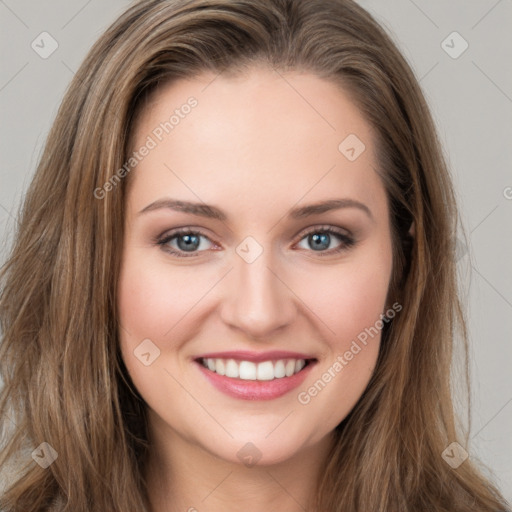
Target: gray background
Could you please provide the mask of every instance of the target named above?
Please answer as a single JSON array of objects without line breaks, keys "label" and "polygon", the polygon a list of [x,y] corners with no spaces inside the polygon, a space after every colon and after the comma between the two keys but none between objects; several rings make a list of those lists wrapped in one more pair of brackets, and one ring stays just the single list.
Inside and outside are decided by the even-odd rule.
[{"label": "gray background", "polygon": [[[512,379],[510,369],[512,358],[512,238],[511,234],[512,216],[512,66],[512,0],[359,0],[391,33],[415,71],[430,104],[446,151],[456,188],[465,228],[469,236],[467,246],[460,236],[458,263],[470,322],[473,402],[470,442],[466,448],[471,458],[481,460],[508,500],[512,500]],[[41,3],[30,0],[0,0],[1,67],[0,76],[0,104],[2,120],[0,136],[0,264],[4,261],[16,222],[17,211],[40,156],[43,144],[65,90],[89,48],[102,32],[130,3],[125,0],[49,0]],[[45,60],[30,46],[44,30],[58,42],[57,50]],[[469,45],[465,52],[456,56],[464,47],[464,39]],[[455,31],[462,36],[450,36]],[[51,48],[47,38],[45,48]]]}]

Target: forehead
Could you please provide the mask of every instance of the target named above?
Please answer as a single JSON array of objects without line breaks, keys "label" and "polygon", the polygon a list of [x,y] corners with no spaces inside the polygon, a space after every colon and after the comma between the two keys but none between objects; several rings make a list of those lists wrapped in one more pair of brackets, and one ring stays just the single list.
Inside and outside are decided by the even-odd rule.
[{"label": "forehead", "polygon": [[374,138],[371,128],[350,98],[340,86],[309,73],[292,72],[284,73],[261,67],[237,75],[205,74],[189,80],[178,80],[159,89],[145,106],[135,127],[132,151],[136,151],[149,143],[153,147],[132,172],[131,200],[141,207],[166,194],[196,201],[243,203],[246,209],[279,204],[285,200],[293,205],[306,195],[310,201],[334,194],[356,196],[361,201],[382,198],[383,190],[376,169]]}]

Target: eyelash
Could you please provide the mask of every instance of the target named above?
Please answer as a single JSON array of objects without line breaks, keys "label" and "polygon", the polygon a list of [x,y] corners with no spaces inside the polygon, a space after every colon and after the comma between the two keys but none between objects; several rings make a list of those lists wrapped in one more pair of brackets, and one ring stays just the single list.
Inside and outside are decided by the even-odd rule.
[{"label": "eyelash", "polygon": [[[298,242],[302,241],[303,239],[312,234],[318,233],[336,235],[342,242],[340,246],[334,249],[323,251],[311,251],[316,253],[320,256],[326,256],[340,253],[353,247],[356,243],[355,239],[330,226],[316,226],[303,233]],[[185,251],[178,251],[167,246],[170,241],[182,235],[192,235],[205,237],[209,240],[207,236],[200,232],[189,228],[181,228],[156,239],[155,243],[161,247],[166,252],[179,258],[198,257],[202,251],[187,254]]]}]

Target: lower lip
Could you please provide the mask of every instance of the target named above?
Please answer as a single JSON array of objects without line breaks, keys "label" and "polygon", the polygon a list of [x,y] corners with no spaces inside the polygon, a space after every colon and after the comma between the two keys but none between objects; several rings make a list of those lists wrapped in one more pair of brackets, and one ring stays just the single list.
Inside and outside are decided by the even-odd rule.
[{"label": "lower lip", "polygon": [[291,391],[301,385],[311,370],[315,363],[312,361],[299,372],[289,377],[279,378],[267,381],[245,380],[237,378],[232,378],[220,375],[204,367],[201,363],[196,361],[200,370],[210,382],[214,386],[222,392],[232,397],[245,400],[269,400],[277,398]]}]

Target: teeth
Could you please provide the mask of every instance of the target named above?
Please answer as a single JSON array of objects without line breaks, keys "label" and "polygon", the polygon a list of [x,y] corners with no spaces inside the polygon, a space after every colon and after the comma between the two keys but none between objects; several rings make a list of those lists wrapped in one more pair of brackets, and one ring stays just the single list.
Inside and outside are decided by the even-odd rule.
[{"label": "teeth", "polygon": [[221,375],[225,375],[225,365],[224,360],[220,359],[216,359],[215,362],[215,372]]},{"label": "teeth", "polygon": [[208,358],[201,361],[204,366],[220,375],[224,375],[231,378],[238,378],[244,380],[252,380],[267,381],[280,378],[289,377],[302,370],[306,364],[305,359],[292,359],[272,361],[267,361],[256,363],[249,361],[237,361],[233,359],[214,359]]},{"label": "teeth", "polygon": [[[247,361],[243,361],[239,363],[239,371],[240,379],[247,380],[256,380],[257,367],[255,363]],[[232,361],[237,364],[233,359]]]},{"label": "teeth", "polygon": [[274,365],[271,361],[268,361],[257,364],[257,371],[256,380],[274,380]]},{"label": "teeth", "polygon": [[286,376],[288,377],[294,374],[295,372],[295,360],[288,360],[285,367]]},{"label": "teeth", "polygon": [[225,366],[225,375],[228,377],[234,378],[238,378],[239,376],[239,368],[235,361],[231,359],[229,360],[228,360]]},{"label": "teeth", "polygon": [[282,378],[286,376],[285,366],[284,361],[280,360],[275,363],[274,368],[274,377],[277,378]]}]

